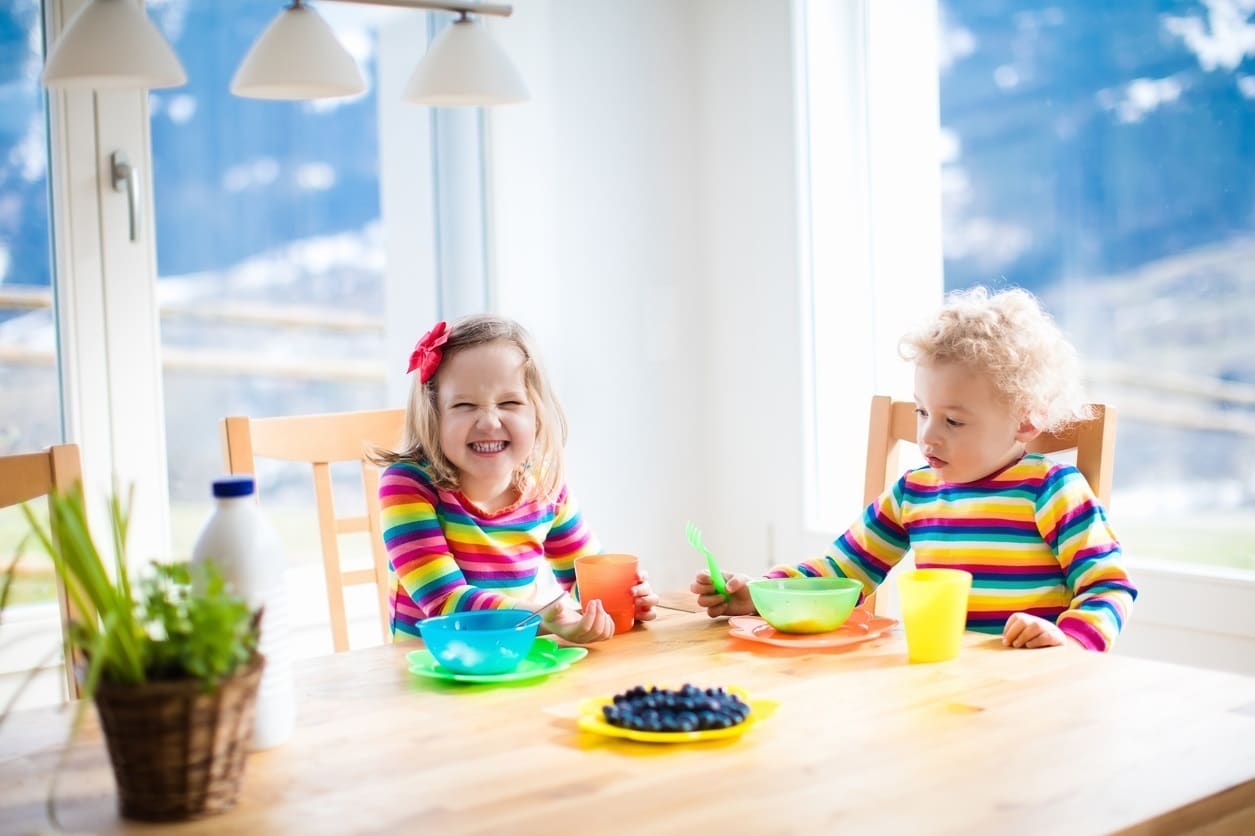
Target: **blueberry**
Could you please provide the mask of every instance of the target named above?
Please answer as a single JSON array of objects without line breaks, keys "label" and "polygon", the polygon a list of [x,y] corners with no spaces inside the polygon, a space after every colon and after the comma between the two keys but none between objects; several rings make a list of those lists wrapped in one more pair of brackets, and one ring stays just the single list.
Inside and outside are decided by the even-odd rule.
[{"label": "blueberry", "polygon": [[722,687],[702,688],[692,683],[684,683],[681,687],[673,689],[638,685],[613,696],[613,703],[602,707],[606,721],[617,726],[639,730],[677,732],[725,728],[742,723],[749,714],[749,707],[735,695],[726,692]]}]

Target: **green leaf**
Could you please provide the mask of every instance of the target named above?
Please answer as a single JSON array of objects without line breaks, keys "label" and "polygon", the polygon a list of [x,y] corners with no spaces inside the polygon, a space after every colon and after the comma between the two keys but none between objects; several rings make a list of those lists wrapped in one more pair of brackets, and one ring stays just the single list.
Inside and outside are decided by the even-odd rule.
[{"label": "green leaf", "polygon": [[13,559],[4,571],[2,583],[0,587],[0,616],[5,609],[16,574],[16,568],[23,555],[31,535],[27,533],[17,545]]},{"label": "green leaf", "polygon": [[247,662],[257,651],[258,624],[243,598],[233,594],[215,566],[157,562],[133,587],[126,557],[127,536],[134,493],[133,487],[124,501],[115,493],[109,500],[110,539],[114,556],[112,577],[91,534],[82,489],[50,495],[46,529],[29,506],[22,506],[34,538],[51,558],[75,611],[82,615],[70,626],[70,647],[84,654],[89,662],[83,692],[91,696],[102,679],[125,685],[152,680],[199,679],[208,691]]}]

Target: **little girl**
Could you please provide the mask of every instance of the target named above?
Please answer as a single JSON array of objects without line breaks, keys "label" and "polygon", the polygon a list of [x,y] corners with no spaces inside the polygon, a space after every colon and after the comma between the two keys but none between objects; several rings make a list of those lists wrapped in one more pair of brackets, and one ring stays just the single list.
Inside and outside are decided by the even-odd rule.
[{"label": "little girl", "polygon": [[[417,636],[422,618],[451,612],[499,608],[535,609],[574,587],[574,559],[601,551],[564,482],[562,452],[566,434],[565,418],[542,368],[531,337],[514,321],[488,315],[477,315],[437,325],[419,340],[408,367],[414,375],[401,451],[380,451],[379,462],[388,464],[380,481],[381,521],[392,574],[390,594],[392,634]],[[594,642],[612,637],[614,622],[597,599],[580,610],[568,593],[542,611],[542,628],[573,642]],[[642,570],[633,589],[637,620],[653,620],[657,600]]]},{"label": "little girl", "polygon": [[[1137,593],[1122,564],[1121,550],[1099,502],[1078,469],[1026,452],[1026,444],[1039,434],[1087,417],[1080,397],[1078,355],[1030,293],[1016,288],[991,295],[983,288],[952,294],[933,320],[901,341],[902,356],[914,361],[917,438],[928,465],[908,472],[878,498],[822,558],[774,568],[767,577],[842,576],[859,580],[870,594],[911,548],[918,568],[962,568],[973,575],[966,628],[1002,635],[1004,644],[1021,649],[1073,644],[1092,650],[1109,650],[1125,622]],[[714,592],[708,573],[699,573],[691,588],[711,616],[754,613],[744,576],[729,575],[727,601]]]}]

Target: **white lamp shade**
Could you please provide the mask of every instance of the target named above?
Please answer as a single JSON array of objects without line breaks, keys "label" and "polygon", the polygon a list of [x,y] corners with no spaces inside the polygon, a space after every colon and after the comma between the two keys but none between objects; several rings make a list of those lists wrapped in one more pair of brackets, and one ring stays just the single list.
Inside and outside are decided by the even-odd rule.
[{"label": "white lamp shade", "polygon": [[293,6],[285,9],[272,21],[244,58],[231,82],[231,92],[239,96],[264,99],[313,99],[343,97],[363,93],[366,88],[365,81],[355,61],[339,42],[330,26],[313,9],[303,6]]},{"label": "white lamp shade", "polygon": [[403,96],[407,102],[437,106],[488,105],[522,102],[529,98],[529,93],[516,68],[482,25],[469,19],[462,19],[455,22],[437,37],[407,83]]},{"label": "white lamp shade", "polygon": [[74,16],[51,49],[44,68],[43,83],[46,87],[66,89],[141,89],[177,86],[186,83],[186,75],[174,51],[145,13],[141,4],[131,0],[92,0]]}]

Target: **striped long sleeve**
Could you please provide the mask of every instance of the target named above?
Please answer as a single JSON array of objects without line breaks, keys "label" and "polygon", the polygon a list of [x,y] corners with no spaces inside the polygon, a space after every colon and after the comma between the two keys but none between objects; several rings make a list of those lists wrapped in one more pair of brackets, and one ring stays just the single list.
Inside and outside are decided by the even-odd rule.
[{"label": "striped long sleeve", "polygon": [[381,526],[389,560],[391,621],[393,634],[418,635],[417,624],[425,617],[459,611],[522,607],[536,595],[538,578],[547,560],[563,589],[570,591],[574,579],[573,562],[577,556],[598,551],[598,547],[565,485],[554,503],[539,499],[525,500],[493,513],[485,513],[459,493],[436,488],[421,465],[404,462],[387,467],[380,479]]},{"label": "striped long sleeve", "polygon": [[1137,593],[1122,565],[1120,546],[1108,523],[1105,513],[1083,476],[1073,468],[1056,467],[1044,479],[1036,499],[1036,519],[1038,530],[1057,558],[1072,597],[1069,608],[1057,617],[1056,623],[1065,633],[1090,650],[1109,650],[1125,623]]},{"label": "striped long sleeve", "polygon": [[771,570],[769,577],[841,575],[861,581],[870,594],[910,549],[919,568],[958,568],[973,574],[966,628],[999,635],[1012,613],[1023,612],[1055,622],[1068,635],[1089,649],[1109,650],[1127,618],[1137,591],[1123,567],[1120,546],[1086,480],[1076,469],[1032,453],[1000,471],[970,484],[946,484],[928,466],[910,471],[867,508],[863,515],[831,546],[823,557]]}]

